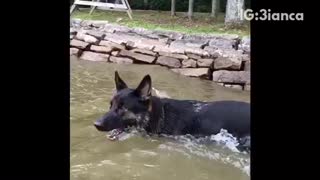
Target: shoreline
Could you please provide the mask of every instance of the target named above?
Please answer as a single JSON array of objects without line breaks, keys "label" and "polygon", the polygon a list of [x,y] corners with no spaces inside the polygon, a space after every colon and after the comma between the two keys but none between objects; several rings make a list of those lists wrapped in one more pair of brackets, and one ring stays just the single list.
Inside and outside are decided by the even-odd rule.
[{"label": "shoreline", "polygon": [[149,30],[140,28],[131,28],[109,23],[106,21],[96,21],[76,19],[71,19],[70,24],[70,56],[75,56],[82,60],[95,61],[100,61],[109,63],[128,64],[154,64],[166,67],[176,73],[191,77],[195,77],[212,81],[226,87],[250,91],[250,37],[245,37],[241,38],[237,35],[217,34],[202,35],[188,34],[170,31]]}]

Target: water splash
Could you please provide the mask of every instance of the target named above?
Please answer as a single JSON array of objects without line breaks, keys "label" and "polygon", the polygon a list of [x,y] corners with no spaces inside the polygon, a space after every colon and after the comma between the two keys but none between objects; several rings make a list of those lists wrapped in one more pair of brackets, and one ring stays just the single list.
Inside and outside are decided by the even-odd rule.
[{"label": "water splash", "polygon": [[[249,176],[250,176],[250,156],[245,152],[240,152],[236,147],[240,144],[235,137],[222,128],[221,131],[217,134],[205,137],[197,138],[191,135],[171,136],[173,135],[161,135],[164,139],[163,143],[162,143],[157,147],[161,150],[173,151],[180,153],[188,158],[192,158],[192,156],[196,156],[213,160],[219,161],[225,164],[230,164],[239,169]],[[139,130],[134,128],[130,128],[130,129],[122,133],[119,139],[121,141],[128,140],[128,139],[138,135],[142,135]],[[151,137],[147,136],[147,139],[154,139]]]},{"label": "water splash", "polygon": [[161,91],[153,87],[152,86],[152,90],[155,92],[155,96],[157,96],[161,98],[170,98],[170,97],[165,91]]}]

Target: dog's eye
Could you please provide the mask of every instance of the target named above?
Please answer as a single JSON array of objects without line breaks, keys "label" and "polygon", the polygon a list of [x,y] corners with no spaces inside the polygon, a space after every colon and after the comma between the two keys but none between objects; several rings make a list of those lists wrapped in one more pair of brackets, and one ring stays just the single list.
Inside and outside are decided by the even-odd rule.
[{"label": "dog's eye", "polygon": [[118,108],[122,108],[123,107],[123,103],[121,101],[118,105]]}]

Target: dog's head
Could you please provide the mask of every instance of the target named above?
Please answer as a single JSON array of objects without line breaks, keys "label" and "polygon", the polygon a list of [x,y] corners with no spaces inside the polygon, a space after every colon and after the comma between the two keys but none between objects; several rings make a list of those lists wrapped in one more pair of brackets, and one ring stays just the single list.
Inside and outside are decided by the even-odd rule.
[{"label": "dog's head", "polygon": [[116,92],[112,99],[110,103],[110,108],[108,112],[94,123],[95,127],[100,131],[110,131],[116,129],[121,131],[125,128],[129,126],[137,126],[141,125],[146,124],[149,119],[149,113],[151,110],[151,91],[152,89],[151,78],[148,74],[144,77],[136,89],[130,89],[126,84],[120,77],[117,71],[115,73],[115,78]]}]

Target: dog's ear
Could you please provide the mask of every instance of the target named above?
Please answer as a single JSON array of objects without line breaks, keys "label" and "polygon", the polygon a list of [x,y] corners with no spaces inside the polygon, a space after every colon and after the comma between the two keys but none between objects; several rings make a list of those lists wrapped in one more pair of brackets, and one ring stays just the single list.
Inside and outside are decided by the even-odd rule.
[{"label": "dog's ear", "polygon": [[121,79],[117,71],[115,71],[115,82],[117,91],[127,88],[127,86],[125,82]]},{"label": "dog's ear", "polygon": [[142,80],[139,85],[136,89],[135,91],[138,95],[144,99],[149,99],[151,95],[152,86],[151,79],[150,75],[146,75]]}]

